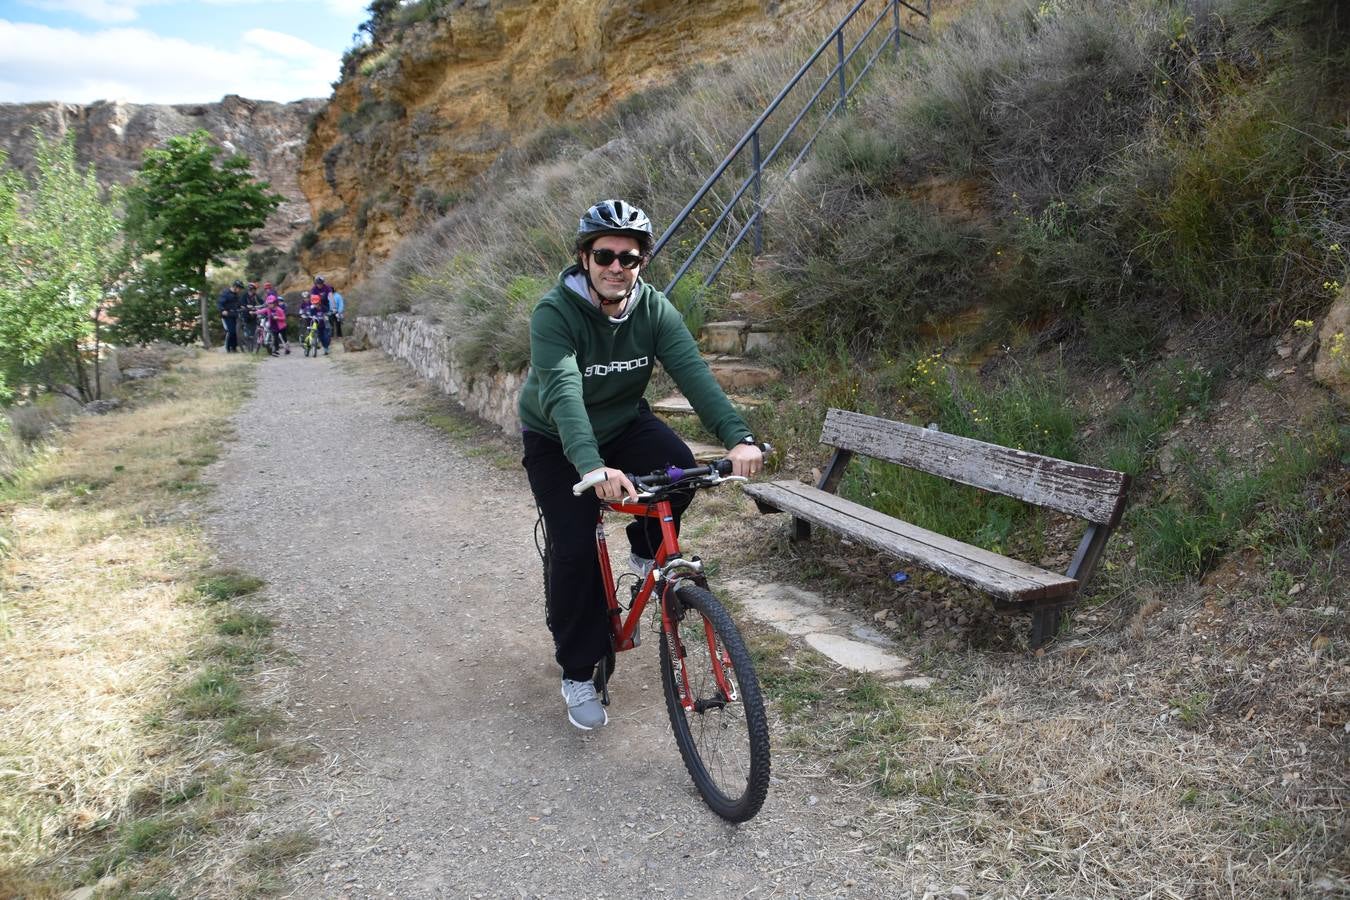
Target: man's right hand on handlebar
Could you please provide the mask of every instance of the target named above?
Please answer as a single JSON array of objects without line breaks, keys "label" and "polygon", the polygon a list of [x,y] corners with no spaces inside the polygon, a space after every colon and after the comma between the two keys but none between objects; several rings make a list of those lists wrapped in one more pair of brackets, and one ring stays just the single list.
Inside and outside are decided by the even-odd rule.
[{"label": "man's right hand on handlebar", "polygon": [[584,480],[599,479],[594,488],[596,495],[603,500],[619,500],[627,496],[630,502],[636,500],[638,491],[625,473],[618,469],[605,467],[587,473]]}]

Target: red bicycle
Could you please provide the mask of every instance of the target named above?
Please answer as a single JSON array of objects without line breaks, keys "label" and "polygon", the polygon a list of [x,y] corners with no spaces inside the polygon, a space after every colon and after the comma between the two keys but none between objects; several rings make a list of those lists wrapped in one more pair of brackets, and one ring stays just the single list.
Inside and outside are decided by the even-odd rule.
[{"label": "red bicycle", "polygon": [[[700,794],[715,813],[731,822],[745,822],[758,813],[767,794],[770,769],[769,734],[762,696],[749,652],[729,613],[710,591],[699,556],[683,556],[673,524],[670,497],[677,492],[705,489],[746,478],[731,475],[731,462],[724,459],[710,465],[684,469],[673,467],[644,476],[628,475],[640,494],[631,502],[602,500],[596,526],[596,549],[605,585],[613,651],[597,667],[596,681],[602,704],[609,704],[608,682],[613,673],[615,654],[639,646],[643,613],[655,597],[660,640],[659,657],[666,705],[679,751]],[[663,538],[652,568],[632,589],[627,607],[620,604],[606,543],[604,521],[606,512],[658,518]],[[572,488],[579,495],[596,484],[585,480]]]}]

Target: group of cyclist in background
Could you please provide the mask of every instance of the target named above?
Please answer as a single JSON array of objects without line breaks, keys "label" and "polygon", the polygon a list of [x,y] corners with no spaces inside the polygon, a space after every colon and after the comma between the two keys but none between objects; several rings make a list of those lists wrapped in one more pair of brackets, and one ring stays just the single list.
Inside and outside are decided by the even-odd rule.
[{"label": "group of cyclist in background", "polygon": [[[237,280],[223,290],[217,302],[226,336],[225,352],[239,352],[241,341],[244,350],[266,349],[270,356],[290,355],[288,307],[286,301],[270,282],[264,282],[260,292],[256,283]],[[332,336],[341,337],[345,306],[342,294],[326,283],[322,276],[316,276],[313,285],[299,302],[298,315],[299,319],[298,336],[306,355],[329,355]]]}]

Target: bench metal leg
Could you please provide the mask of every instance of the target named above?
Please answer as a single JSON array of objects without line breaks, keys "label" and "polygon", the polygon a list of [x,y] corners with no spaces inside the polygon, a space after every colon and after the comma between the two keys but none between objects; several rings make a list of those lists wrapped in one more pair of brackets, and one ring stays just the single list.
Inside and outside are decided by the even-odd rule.
[{"label": "bench metal leg", "polygon": [[811,523],[804,519],[793,517],[792,534],[790,540],[793,542],[806,541],[810,539],[811,533]]},{"label": "bench metal leg", "polygon": [[1061,613],[1063,605],[1045,607],[1031,612],[1031,623],[1030,646],[1032,650],[1039,649],[1057,636],[1061,622]]}]

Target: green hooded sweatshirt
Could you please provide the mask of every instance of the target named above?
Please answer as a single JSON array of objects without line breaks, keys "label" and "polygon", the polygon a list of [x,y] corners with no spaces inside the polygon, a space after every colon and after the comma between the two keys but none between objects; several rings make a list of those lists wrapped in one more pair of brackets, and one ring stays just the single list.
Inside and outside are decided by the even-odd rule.
[{"label": "green hooded sweatshirt", "polygon": [[659,361],[695,409],[706,428],[730,448],[751,432],[713,377],[676,307],[661,293],[641,280],[621,320],[613,320],[565,282],[582,271],[575,265],[561,273],[557,286],[542,298],[530,317],[531,366],[517,406],[523,427],[558,440],[580,476],[604,466],[599,447],[617,437],[638,416],[638,403],[649,383],[653,363]]}]

